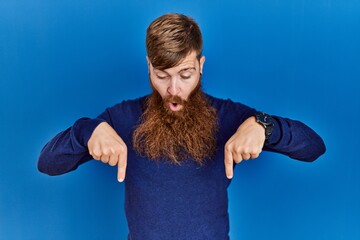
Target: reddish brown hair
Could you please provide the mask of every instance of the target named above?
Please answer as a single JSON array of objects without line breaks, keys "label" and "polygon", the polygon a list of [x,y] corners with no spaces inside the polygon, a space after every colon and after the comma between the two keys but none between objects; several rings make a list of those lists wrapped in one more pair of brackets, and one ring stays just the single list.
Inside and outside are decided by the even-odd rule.
[{"label": "reddish brown hair", "polygon": [[162,70],[176,66],[184,58],[192,51],[196,51],[196,54],[199,60],[202,53],[202,37],[200,29],[197,23],[190,17],[180,14],[166,14],[154,20],[147,29],[146,42],[146,48],[148,57],[154,68]]}]

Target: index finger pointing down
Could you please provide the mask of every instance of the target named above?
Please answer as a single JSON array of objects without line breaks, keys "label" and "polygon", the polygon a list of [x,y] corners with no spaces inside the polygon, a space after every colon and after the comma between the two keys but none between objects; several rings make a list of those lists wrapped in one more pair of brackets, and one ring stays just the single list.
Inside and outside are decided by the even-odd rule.
[{"label": "index finger pointing down", "polygon": [[225,149],[224,156],[224,160],[226,175],[228,179],[231,179],[233,176],[233,157],[231,152],[226,150]]},{"label": "index finger pointing down", "polygon": [[118,175],[117,177],[119,182],[123,182],[125,178],[127,163],[127,151],[125,151],[119,155],[118,168]]}]

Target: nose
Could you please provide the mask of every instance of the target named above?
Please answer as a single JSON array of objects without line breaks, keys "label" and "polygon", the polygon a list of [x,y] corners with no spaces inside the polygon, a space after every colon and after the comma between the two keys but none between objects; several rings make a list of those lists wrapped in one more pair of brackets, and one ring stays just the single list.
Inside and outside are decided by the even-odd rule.
[{"label": "nose", "polygon": [[170,84],[167,90],[170,95],[175,96],[179,94],[180,92],[180,90],[178,82],[176,78],[173,78],[170,80]]}]

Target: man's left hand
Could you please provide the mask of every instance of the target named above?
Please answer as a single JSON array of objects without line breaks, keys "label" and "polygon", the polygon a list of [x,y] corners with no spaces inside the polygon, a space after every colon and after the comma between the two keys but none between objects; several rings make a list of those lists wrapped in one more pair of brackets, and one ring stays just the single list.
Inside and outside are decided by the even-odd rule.
[{"label": "man's left hand", "polygon": [[230,180],[233,176],[233,166],[234,162],[239,163],[243,160],[254,159],[258,157],[261,152],[264,145],[265,139],[265,131],[264,127],[257,123],[255,117],[250,117],[241,124],[233,136],[229,139],[225,145],[225,156],[224,160],[226,175]]}]

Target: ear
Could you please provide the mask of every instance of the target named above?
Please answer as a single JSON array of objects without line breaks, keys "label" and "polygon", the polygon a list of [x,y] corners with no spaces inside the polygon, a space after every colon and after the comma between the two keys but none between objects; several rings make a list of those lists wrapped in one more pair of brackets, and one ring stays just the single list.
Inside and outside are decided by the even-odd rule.
[{"label": "ear", "polygon": [[203,66],[206,59],[205,56],[202,56],[200,59],[200,74],[204,73],[203,72]]}]

